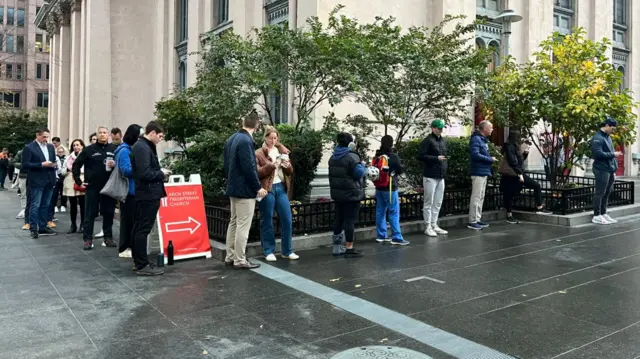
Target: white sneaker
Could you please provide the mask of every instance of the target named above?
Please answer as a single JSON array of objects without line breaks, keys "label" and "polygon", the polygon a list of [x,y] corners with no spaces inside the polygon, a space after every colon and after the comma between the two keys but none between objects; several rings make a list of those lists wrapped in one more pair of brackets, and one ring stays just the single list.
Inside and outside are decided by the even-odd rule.
[{"label": "white sneaker", "polygon": [[25,211],[23,208],[16,217],[16,219],[21,219],[25,218]]},{"label": "white sneaker", "polygon": [[428,236],[431,237],[437,237],[438,234],[437,234],[431,226],[430,226],[428,227],[427,227],[424,233]]},{"label": "white sneaker", "polygon": [[276,257],[273,253],[271,254],[270,254],[266,256],[266,260],[270,262],[274,262],[278,259]]},{"label": "white sneaker", "polygon": [[66,208],[67,207],[63,206],[60,208],[60,211],[64,213],[65,211],[66,213]]},{"label": "white sneaker", "polygon": [[282,257],[286,259],[295,260],[299,259],[299,256],[296,254],[292,252],[290,255],[286,256],[287,255],[282,255]]},{"label": "white sneaker", "polygon": [[612,218],[607,214],[601,216],[608,222],[612,224],[618,223],[618,220],[616,220]]},{"label": "white sneaker", "polygon": [[56,207],[54,207],[54,212],[57,213],[59,212],[59,209]]},{"label": "white sneaker", "polygon": [[434,232],[439,235],[444,235],[448,234],[448,231],[445,230],[440,228],[439,226],[435,225],[433,226],[432,227]]},{"label": "white sneaker", "polygon": [[593,217],[592,222],[593,223],[601,225],[606,225],[610,224],[602,215],[598,215]]},{"label": "white sneaker", "polygon": [[99,233],[94,236],[94,238],[103,238],[104,236],[103,230],[102,229]]},{"label": "white sneaker", "polygon": [[122,258],[131,258],[132,256],[131,250],[130,249],[126,249],[126,250],[120,253],[119,252],[119,257]]}]

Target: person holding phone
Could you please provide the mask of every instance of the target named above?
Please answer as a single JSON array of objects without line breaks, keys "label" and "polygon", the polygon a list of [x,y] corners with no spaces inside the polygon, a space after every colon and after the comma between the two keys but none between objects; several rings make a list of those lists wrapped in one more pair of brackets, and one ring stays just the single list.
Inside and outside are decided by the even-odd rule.
[{"label": "person holding phone", "polygon": [[420,143],[420,151],[417,159],[424,163],[423,172],[424,203],[423,208],[423,217],[426,229],[424,233],[428,236],[432,237],[449,234],[446,230],[441,229],[438,225],[438,220],[439,214],[443,200],[445,188],[445,178],[447,167],[447,141],[442,135],[445,124],[444,120],[436,119],[431,124],[431,133]]},{"label": "person holding phone", "polygon": [[47,221],[48,211],[56,182],[56,156],[54,146],[48,143],[50,131],[44,127],[36,132],[36,140],[28,145],[23,149],[21,168],[29,173],[28,180],[28,194],[30,198],[29,217],[31,237],[36,239],[40,236],[45,236],[56,235],[57,233],[47,226]]},{"label": "person holding phone", "polygon": [[593,205],[594,215],[591,221],[596,224],[605,225],[617,223],[618,221],[610,217],[607,212],[608,202],[615,180],[615,174],[618,168],[618,157],[623,155],[620,151],[616,151],[611,136],[615,131],[617,127],[617,121],[611,117],[607,117],[601,124],[599,129],[593,137],[591,141],[591,146],[592,156],[594,160],[593,167],[593,172],[595,180],[595,192],[593,196]]}]

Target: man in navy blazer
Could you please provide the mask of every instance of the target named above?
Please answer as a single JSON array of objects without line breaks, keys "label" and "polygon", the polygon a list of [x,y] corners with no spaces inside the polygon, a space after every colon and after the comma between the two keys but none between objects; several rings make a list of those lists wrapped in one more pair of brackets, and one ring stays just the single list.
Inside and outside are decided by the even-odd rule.
[{"label": "man in navy blazer", "polygon": [[48,210],[56,182],[56,156],[54,146],[48,143],[50,132],[48,129],[41,129],[36,132],[36,140],[25,146],[22,156],[22,162],[21,169],[28,171],[28,194],[31,204],[29,210],[29,221],[32,238],[37,238],[41,235],[53,235],[58,234],[48,227],[47,228],[46,222]]}]

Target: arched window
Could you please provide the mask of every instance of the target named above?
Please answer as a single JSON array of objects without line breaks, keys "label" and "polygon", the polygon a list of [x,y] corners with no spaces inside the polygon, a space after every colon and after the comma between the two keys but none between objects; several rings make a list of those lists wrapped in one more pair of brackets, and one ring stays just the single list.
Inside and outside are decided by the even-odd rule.
[{"label": "arched window", "polygon": [[181,60],[179,63],[178,73],[179,85],[180,89],[185,89],[187,84],[187,67],[186,60]]},{"label": "arched window", "polygon": [[492,52],[492,57],[491,61],[488,65],[488,72],[491,72],[495,70],[500,64],[500,45],[495,41],[493,41],[489,44],[488,48],[493,51]]},{"label": "arched window", "polygon": [[620,85],[620,90],[623,91],[627,88],[627,84],[625,68],[623,66],[619,66],[617,69],[617,71],[621,73],[622,77],[622,81]]}]

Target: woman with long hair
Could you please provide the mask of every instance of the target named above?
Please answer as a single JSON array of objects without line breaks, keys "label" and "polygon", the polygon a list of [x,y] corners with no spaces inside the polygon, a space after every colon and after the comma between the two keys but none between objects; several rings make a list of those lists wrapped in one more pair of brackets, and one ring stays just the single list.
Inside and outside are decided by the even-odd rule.
[{"label": "woman with long hair", "polygon": [[132,124],[127,129],[123,138],[123,142],[118,147],[115,151],[115,161],[122,176],[128,179],[129,185],[129,190],[125,202],[121,203],[120,214],[119,256],[123,258],[132,258],[131,249],[133,246],[133,238],[132,233],[135,214],[135,184],[133,178],[133,170],[130,156],[131,152],[131,148],[137,141],[141,133],[142,127],[136,124]]},{"label": "woman with long hair", "polygon": [[519,194],[522,188],[529,188],[534,190],[536,209],[537,213],[549,213],[544,210],[542,200],[541,189],[541,185],[524,173],[524,162],[528,155],[528,149],[522,144],[520,131],[510,130],[507,142],[503,146],[502,151],[504,158],[499,171],[501,175],[500,189],[503,194],[503,202],[507,217],[507,222],[513,224],[520,223],[513,216],[512,211],[515,197]]},{"label": "woman with long hair", "polygon": [[[68,233],[82,233],[83,231],[82,225],[84,218],[84,197],[85,195],[84,190],[78,190],[79,188],[75,184],[72,173],[72,167],[77,157],[84,148],[85,146],[84,142],[80,139],[74,139],[71,144],[69,157],[67,156],[61,170],[60,174],[64,177],[63,184],[63,196],[66,196],[69,200],[70,205],[69,207],[71,226]],[[76,225],[76,221],[78,212],[78,206],[80,209],[80,228]],[[84,166],[81,170],[81,177],[84,182]]]},{"label": "woman with long hair", "polygon": [[269,193],[259,202],[261,239],[263,251],[267,261],[276,261],[275,252],[275,235],[273,225],[274,209],[280,221],[281,235],[281,249],[282,257],[291,260],[299,259],[298,255],[292,251],[292,215],[289,201],[292,193],[292,182],[293,168],[289,156],[289,150],[279,143],[279,132],[273,127],[268,125],[265,129],[263,146],[256,151],[258,174],[262,187]]}]

